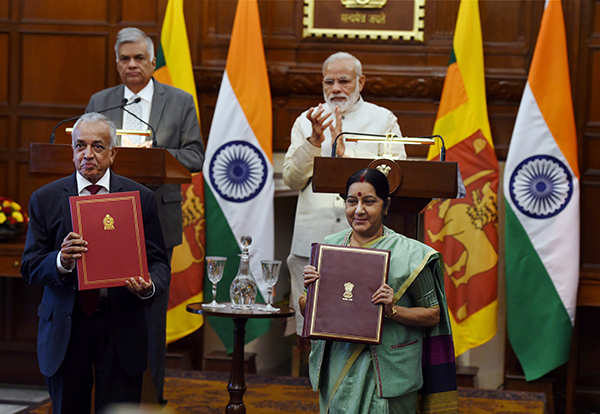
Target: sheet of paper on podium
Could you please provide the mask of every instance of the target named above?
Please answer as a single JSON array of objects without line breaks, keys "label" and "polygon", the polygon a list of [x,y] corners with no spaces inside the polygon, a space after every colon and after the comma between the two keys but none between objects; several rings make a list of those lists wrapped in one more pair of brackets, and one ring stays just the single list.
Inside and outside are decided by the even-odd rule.
[{"label": "sheet of paper on podium", "polygon": [[311,264],[319,270],[320,278],[308,288],[303,335],[312,339],[325,339],[376,344],[381,342],[381,329],[383,317],[383,306],[371,303],[371,296],[387,279],[389,268],[390,252],[386,250],[372,249],[313,243],[311,251]]},{"label": "sheet of paper on podium", "polygon": [[142,277],[148,282],[149,276],[146,255],[143,221],[139,191],[82,196],[69,197],[73,231],[80,234],[84,240],[88,242],[87,250],[77,262],[77,269],[79,284],[79,290],[93,289],[120,286],[124,286],[127,279],[131,277]]}]

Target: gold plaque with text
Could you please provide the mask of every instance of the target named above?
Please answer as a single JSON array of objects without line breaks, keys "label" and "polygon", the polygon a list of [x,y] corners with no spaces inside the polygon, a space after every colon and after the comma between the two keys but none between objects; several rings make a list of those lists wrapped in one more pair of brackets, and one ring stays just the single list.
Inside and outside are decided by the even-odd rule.
[{"label": "gold plaque with text", "polygon": [[424,26],[425,0],[304,0],[303,37],[327,37],[393,40],[424,41]]}]

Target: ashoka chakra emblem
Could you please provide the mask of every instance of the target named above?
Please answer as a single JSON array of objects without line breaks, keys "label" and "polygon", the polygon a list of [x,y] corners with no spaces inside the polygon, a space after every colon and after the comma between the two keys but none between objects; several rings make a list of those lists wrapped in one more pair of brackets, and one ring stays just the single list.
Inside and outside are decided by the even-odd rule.
[{"label": "ashoka chakra emblem", "polygon": [[509,186],[510,195],[516,207],[524,214],[532,218],[550,218],[560,213],[566,206],[572,197],[573,191],[572,175],[563,162],[553,156],[545,155],[537,155],[525,159],[519,164],[510,177]]},{"label": "ashoka chakra emblem", "polygon": [[209,176],[213,186],[221,197],[229,201],[236,202],[245,202],[253,198],[261,191],[265,184],[268,170],[266,161],[261,151],[251,144],[245,141],[230,141],[217,149],[210,162],[209,171]]}]

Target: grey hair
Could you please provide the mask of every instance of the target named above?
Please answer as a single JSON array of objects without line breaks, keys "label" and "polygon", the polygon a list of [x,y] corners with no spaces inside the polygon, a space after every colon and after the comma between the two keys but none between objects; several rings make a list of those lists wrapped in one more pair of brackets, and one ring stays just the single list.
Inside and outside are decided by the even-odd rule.
[{"label": "grey hair", "polygon": [[79,126],[86,123],[97,122],[102,122],[106,124],[109,129],[110,141],[109,148],[112,148],[116,146],[117,142],[116,126],[111,120],[102,114],[95,112],[91,112],[85,114],[81,116],[73,126],[72,135],[72,145],[74,146],[79,134]]},{"label": "grey hair", "polygon": [[328,57],[323,63],[322,68],[322,73],[324,76],[326,68],[329,64],[335,61],[342,60],[351,60],[354,65],[355,72],[358,77],[362,76],[362,65],[360,61],[354,56],[349,53],[345,52],[336,52]]},{"label": "grey hair", "polygon": [[119,62],[119,49],[121,44],[128,43],[132,43],[141,40],[145,41],[150,61],[154,60],[154,45],[151,38],[145,34],[142,30],[134,27],[127,27],[120,30],[117,35],[117,39],[114,47],[116,56],[116,61]]}]

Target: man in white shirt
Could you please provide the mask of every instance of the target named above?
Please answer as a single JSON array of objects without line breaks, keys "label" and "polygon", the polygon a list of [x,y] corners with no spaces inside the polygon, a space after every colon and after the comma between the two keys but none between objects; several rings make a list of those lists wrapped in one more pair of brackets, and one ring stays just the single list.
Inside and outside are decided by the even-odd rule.
[{"label": "man in white shirt", "polygon": [[[337,52],[327,58],[322,66],[324,103],[305,111],[296,119],[291,132],[291,144],[286,154],[283,169],[283,181],[293,189],[299,190],[291,252],[287,260],[291,281],[290,305],[296,310],[296,333],[301,334],[303,319],[298,308],[298,299],[304,293],[303,280],[303,267],[308,264],[311,242],[321,242],[325,236],[343,230],[348,226],[344,212],[344,201],[336,194],[314,193],[310,182],[313,172],[314,156],[330,156],[334,138],[341,132],[351,132],[381,134],[392,133],[401,136],[396,116],[390,111],[384,108],[364,101],[360,95],[365,83],[361,62],[349,53]],[[336,157],[351,157],[374,158],[381,154],[380,143],[345,143],[338,138]],[[395,158],[406,159],[406,154],[402,144],[393,144],[391,151]],[[291,333],[288,326],[287,332]]]},{"label": "man in white shirt", "polygon": [[[123,135],[119,146],[149,147],[154,146],[167,149],[175,158],[191,172],[201,172],[204,158],[204,150],[193,97],[185,91],[161,83],[152,78],[156,65],[153,41],[142,30],[132,27],[127,27],[119,31],[115,45],[116,65],[122,84],[95,93],[90,99],[85,112],[98,111],[117,106],[125,99],[130,103],[139,98],[139,102],[126,106],[127,111],[117,108],[104,113],[119,129],[147,130],[150,123],[156,133],[154,139],[146,140],[144,136],[134,135]],[[164,295],[155,298],[149,312],[149,355],[150,367],[159,402],[164,403],[163,395],[166,347],[166,315],[169,296],[168,288]],[[154,189],[161,224],[170,263],[173,248],[182,242],[182,217],[180,184],[164,184]],[[133,112],[142,122],[128,112]],[[154,166],[140,166],[140,168],[151,168]]]}]

